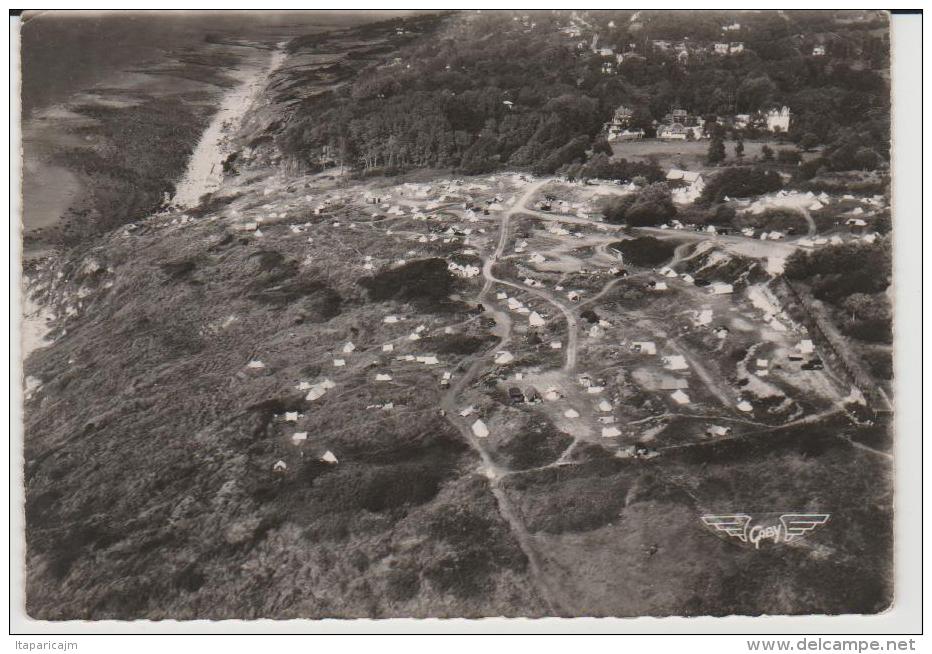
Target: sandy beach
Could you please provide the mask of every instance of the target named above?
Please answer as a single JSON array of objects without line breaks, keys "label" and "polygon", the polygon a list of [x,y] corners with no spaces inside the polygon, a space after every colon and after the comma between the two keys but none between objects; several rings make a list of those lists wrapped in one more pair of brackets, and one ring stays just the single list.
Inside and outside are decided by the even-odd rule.
[{"label": "sandy beach", "polygon": [[242,83],[224,95],[220,108],[214,116],[199,141],[191,157],[186,171],[177,187],[173,203],[180,207],[189,207],[196,206],[203,195],[214,191],[221,186],[223,175],[223,162],[229,154],[227,146],[229,134],[235,132],[246,111],[258,97],[264,87],[264,83],[273,72],[279,67],[285,58],[285,53],[280,49],[272,52],[270,59],[265,67],[249,69],[239,73]]}]

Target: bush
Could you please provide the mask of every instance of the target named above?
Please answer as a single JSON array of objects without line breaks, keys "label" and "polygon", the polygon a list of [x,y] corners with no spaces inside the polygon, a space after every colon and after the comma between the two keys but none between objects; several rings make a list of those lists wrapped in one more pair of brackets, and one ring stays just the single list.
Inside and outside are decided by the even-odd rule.
[{"label": "bush", "polygon": [[471,355],[479,351],[491,343],[495,339],[465,334],[442,334],[444,335],[433,336],[428,340],[430,349],[437,354]]},{"label": "bush", "polygon": [[341,465],[339,470],[333,470],[316,461],[308,461],[303,474],[304,478],[313,485],[314,497],[327,512],[356,511],[362,509],[375,513],[383,512],[408,505],[419,505],[430,501],[435,497],[450,470],[450,463],[433,457],[428,457],[413,463],[400,462],[383,465]]},{"label": "bush", "polygon": [[602,211],[606,222],[619,224],[624,223],[626,218],[628,209],[632,206],[636,199],[636,195],[632,194],[627,196],[609,198],[602,206]]},{"label": "bush", "polygon": [[861,170],[874,170],[880,165],[881,157],[872,149],[865,147],[861,147],[856,152],[854,157],[857,168]]},{"label": "bush", "polygon": [[726,154],[724,142],[722,138],[718,133],[711,138],[707,153],[707,162],[710,164],[716,164],[724,161]]},{"label": "bush", "polygon": [[805,230],[808,225],[802,215],[796,211],[787,209],[769,209],[759,214],[747,213],[742,213],[736,223],[741,227],[752,227],[757,229],[786,231],[790,229]]},{"label": "bush", "polygon": [[667,185],[661,182],[652,184],[633,194],[611,199],[604,206],[605,221],[613,223],[626,223],[632,226],[647,226],[660,224],[676,216],[676,208],[673,203],[671,194]]},{"label": "bush", "polygon": [[889,240],[885,239],[872,244],[852,243],[824,247],[818,250],[809,252],[798,250],[787,258],[785,274],[788,278],[807,282],[816,297],[841,307],[847,297],[857,294],[871,295],[885,291],[890,284],[891,268],[891,257]]},{"label": "bush", "polygon": [[736,210],[731,206],[723,204],[717,206],[709,213],[709,221],[715,225],[720,226],[730,226],[734,224],[737,214]]},{"label": "bush", "polygon": [[800,138],[799,143],[800,148],[804,151],[809,151],[816,147],[819,143],[819,137],[811,132],[807,132]]},{"label": "bush", "polygon": [[498,446],[498,452],[505,456],[509,467],[517,470],[542,466],[551,463],[557,459],[560,455],[572,442],[572,438],[557,429],[550,422],[545,421],[529,425],[510,434],[504,442]]},{"label": "bush", "polygon": [[779,174],[773,171],[755,167],[733,167],[720,172],[711,179],[703,190],[702,199],[707,202],[720,202],[727,196],[741,198],[751,197],[779,190],[782,186],[782,181]]},{"label": "bush", "polygon": [[890,352],[879,350],[868,349],[862,353],[862,357],[872,374],[880,379],[888,380],[893,379],[894,373],[893,364],[893,360]]},{"label": "bush", "polygon": [[423,305],[432,305],[446,302],[454,287],[455,278],[448,268],[445,260],[438,258],[431,258],[407,262],[400,266],[383,271],[373,276],[360,279],[358,283],[366,289],[370,299],[376,301],[393,300],[408,301]]},{"label": "bush", "polygon": [[666,262],[673,256],[676,244],[670,241],[648,236],[613,243],[611,247],[618,249],[622,252],[624,261],[632,265],[647,267],[653,267]]},{"label": "bush", "polygon": [[892,342],[892,312],[885,293],[880,293],[869,295],[862,293],[854,293],[844,299],[841,303],[840,310],[843,314],[841,325],[842,330],[846,333],[861,340],[872,342],[888,343]]},{"label": "bush", "polygon": [[777,161],[782,164],[793,165],[798,165],[801,160],[801,155],[798,151],[789,149],[781,149],[777,151]]},{"label": "bush", "polygon": [[820,157],[802,162],[797,168],[794,174],[794,179],[805,181],[810,180],[822,171],[826,167],[827,163],[823,158]]},{"label": "bush", "polygon": [[655,162],[629,161],[625,159],[613,160],[603,153],[597,153],[585,164],[576,163],[564,165],[558,172],[571,180],[582,179],[607,179],[621,181],[640,181],[640,185],[661,181],[664,177],[664,171]]}]

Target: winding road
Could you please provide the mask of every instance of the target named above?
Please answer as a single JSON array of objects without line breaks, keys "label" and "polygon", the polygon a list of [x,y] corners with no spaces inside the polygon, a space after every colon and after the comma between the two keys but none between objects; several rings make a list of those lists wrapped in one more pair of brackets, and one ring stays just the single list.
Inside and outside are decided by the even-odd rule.
[{"label": "winding road", "polygon": [[[545,179],[530,183],[515,203],[500,215],[497,240],[493,251],[483,259],[481,274],[485,280],[475,300],[485,306],[485,313],[495,319],[498,342],[484,354],[477,358],[442,398],[441,404],[446,418],[462,435],[464,439],[479,455],[482,474],[487,477],[501,516],[507,523],[528,560],[529,577],[552,615],[562,615],[569,603],[563,588],[544,569],[544,559],[535,538],[528,530],[520,513],[506,491],[503,482],[515,471],[493,459],[484,440],[473,435],[471,424],[479,415],[460,416],[461,397],[480,374],[492,364],[496,353],[512,341],[512,315],[487,297],[497,283],[544,300],[562,314],[567,326],[562,372],[569,377],[576,371],[579,342],[577,315],[582,308],[601,299],[624,278],[611,279],[593,296],[578,304],[567,305],[550,292],[497,277],[493,269],[504,257],[511,235],[511,221],[514,216],[521,215],[545,222],[594,226],[592,221],[573,216],[536,211],[526,205],[550,180]],[[643,228],[638,231],[686,241],[675,249],[670,265],[691,259],[716,244],[738,253],[755,255],[762,244],[744,237]],[[727,409],[732,409],[737,401],[731,388],[717,379],[691,351],[672,336],[667,345],[687,360],[691,368],[715,398]],[[768,254],[788,255],[798,247],[795,243],[767,241]],[[651,326],[660,334],[661,327],[641,311],[632,311],[622,318]],[[773,426],[733,417],[716,416],[716,418],[761,425],[766,433],[791,426],[796,422]],[[541,467],[546,468],[569,464],[568,455],[580,439],[574,437],[573,442],[556,461]],[[817,421],[835,413],[838,409],[796,421]],[[886,456],[881,452],[852,441],[853,446]],[[621,227],[607,224],[605,230],[620,231]],[[688,293],[701,293],[700,289],[689,286]],[[815,226],[810,216],[806,215],[811,231]],[[692,447],[708,444],[704,441],[688,445]],[[636,273],[633,278],[649,273]]]},{"label": "winding road", "polygon": [[[473,433],[469,421],[460,415],[458,398],[492,360],[495,352],[506,346],[511,340],[511,318],[509,314],[496,308],[488,307],[485,312],[492,315],[500,332],[499,342],[482,356],[477,358],[463,375],[458,378],[441,400],[441,406],[445,417],[460,433],[464,439],[479,456],[482,463],[481,471],[489,480],[490,488],[498,506],[500,516],[507,522],[519,545],[527,558],[529,575],[541,598],[547,606],[550,615],[561,615],[565,613],[557,590],[552,585],[551,579],[542,571],[541,556],[531,535],[502,485],[502,479],[513,471],[494,461],[485,446]],[[503,254],[509,238],[511,216],[522,211],[525,203],[548,181],[544,180],[530,186],[512,208],[502,215],[498,240],[495,250],[484,262],[482,271],[485,281],[477,297],[477,302],[484,303],[493,285],[497,283],[532,291],[516,284],[496,278],[492,272],[493,267]],[[561,308],[568,320],[572,320],[571,332],[575,335],[575,318],[566,309],[543,293],[535,293]],[[573,338],[572,366],[575,366],[575,339]],[[567,361],[571,359],[568,345],[567,350]]]}]

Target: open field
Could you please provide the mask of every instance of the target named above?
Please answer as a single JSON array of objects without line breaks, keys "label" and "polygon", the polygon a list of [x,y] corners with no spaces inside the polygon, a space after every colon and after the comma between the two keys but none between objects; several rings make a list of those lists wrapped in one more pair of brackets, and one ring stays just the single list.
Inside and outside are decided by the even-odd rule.
[{"label": "open field", "polygon": [[[708,172],[716,168],[706,162],[709,140],[685,141],[650,139],[628,141],[617,141],[612,143],[613,158],[625,158],[631,160],[655,160],[663,169],[678,168],[694,171]],[[776,152],[781,148],[796,149],[791,143],[783,144],[776,140],[745,140],[744,161],[750,161],[760,157],[763,146],[767,145]],[[729,160],[734,160],[734,141],[726,140],[726,155]],[[804,153],[803,158],[814,157],[817,153]]]}]

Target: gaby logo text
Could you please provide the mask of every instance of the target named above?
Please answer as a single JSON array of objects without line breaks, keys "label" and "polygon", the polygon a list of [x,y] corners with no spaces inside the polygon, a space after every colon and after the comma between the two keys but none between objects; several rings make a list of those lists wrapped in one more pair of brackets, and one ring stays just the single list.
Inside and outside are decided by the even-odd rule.
[{"label": "gaby logo text", "polygon": [[767,524],[762,523],[752,524],[752,517],[747,514],[707,515],[701,517],[703,523],[716,531],[721,532],[737,539],[743,543],[754,545],[755,549],[759,549],[762,542],[770,541],[774,544],[788,543],[803,537],[817,527],[824,524],[829,520],[830,514],[800,513],[787,513],[780,515],[778,522]]}]

